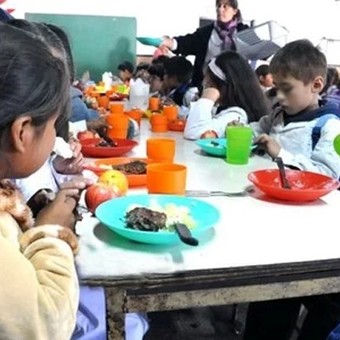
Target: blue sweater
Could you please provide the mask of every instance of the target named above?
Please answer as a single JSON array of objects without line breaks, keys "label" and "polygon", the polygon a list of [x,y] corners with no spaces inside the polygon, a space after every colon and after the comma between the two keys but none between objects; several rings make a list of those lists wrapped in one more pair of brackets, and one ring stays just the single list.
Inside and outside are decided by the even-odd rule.
[{"label": "blue sweater", "polygon": [[71,86],[70,90],[71,100],[71,110],[72,108],[70,119],[71,122],[75,122],[83,120],[87,121],[97,119],[99,118],[99,113],[95,110],[88,108],[84,102],[82,98],[83,96],[82,92],[77,88]]}]

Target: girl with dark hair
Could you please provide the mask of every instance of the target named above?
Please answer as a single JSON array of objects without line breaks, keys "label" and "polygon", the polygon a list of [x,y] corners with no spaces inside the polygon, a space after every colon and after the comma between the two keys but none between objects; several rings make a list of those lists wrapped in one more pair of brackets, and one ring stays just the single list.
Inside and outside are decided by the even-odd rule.
[{"label": "girl with dark hair", "polygon": [[[106,321],[105,298],[103,287],[94,287],[80,286],[80,296],[76,326],[71,338],[73,340],[84,338],[99,339],[106,339]],[[76,149],[72,159],[59,159],[59,164],[64,165],[64,169],[60,171],[60,166],[57,167],[55,163],[56,158],[48,161],[37,171],[28,177],[16,180],[16,184],[23,190],[26,200],[30,199],[40,189],[48,189],[54,192],[58,191],[58,184],[62,183],[70,179],[70,174],[80,174],[82,171],[82,157],[79,149]],[[15,26],[19,26],[30,33],[38,39],[44,41],[52,53],[63,62],[69,66],[69,62],[73,58],[67,59],[67,49],[69,49],[69,45],[66,34],[62,30],[55,26],[29,22],[24,20],[16,20]],[[132,313],[126,315],[126,332],[130,336],[142,337],[148,328],[148,324],[143,315]],[[50,28],[59,33],[57,37]],[[66,46],[66,55],[63,47]],[[86,180],[86,185],[90,182]],[[96,327],[92,326],[95,322]]]},{"label": "girl with dark hair", "polygon": [[[188,139],[195,139],[211,137],[224,137],[226,126],[233,121],[238,121],[243,124],[256,121],[268,113],[268,108],[262,91],[256,78],[255,74],[245,59],[237,53],[233,51],[227,51],[212,59],[207,67],[203,83],[205,88],[200,99],[196,102],[192,103],[184,132],[184,137]],[[215,104],[217,107],[216,114],[211,113]]]},{"label": "girl with dark hair", "polygon": [[216,20],[212,23],[197,29],[194,33],[183,36],[179,36],[172,38],[164,37],[161,48],[165,47],[170,49],[174,53],[186,56],[191,55],[195,55],[194,70],[192,80],[192,85],[201,89],[202,85],[204,66],[214,57],[227,50],[236,50],[234,39],[236,33],[248,28],[248,26],[242,23],[242,16],[238,6],[238,0],[216,0],[215,4],[216,8]]},{"label": "girl with dark hair", "polygon": [[63,189],[58,192],[55,200],[33,220],[30,209],[24,203],[20,193],[7,178],[20,178],[28,176],[40,168],[49,156],[52,150],[56,136],[55,125],[57,118],[64,114],[64,108],[69,101],[69,77],[67,68],[63,61],[53,55],[43,41],[19,29],[8,25],[0,24],[0,185],[0,275],[1,279],[0,302],[0,319],[1,339],[69,339],[74,330],[79,290],[73,255],[77,248],[77,240],[71,229],[75,222],[73,214],[80,188],[84,188],[84,182],[73,183],[72,189]]}]

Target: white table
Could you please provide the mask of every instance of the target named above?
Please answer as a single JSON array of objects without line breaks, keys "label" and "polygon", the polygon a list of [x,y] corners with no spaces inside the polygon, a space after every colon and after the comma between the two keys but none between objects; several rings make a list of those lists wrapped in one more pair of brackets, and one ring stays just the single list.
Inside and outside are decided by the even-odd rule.
[{"label": "white table", "polygon": [[[202,236],[198,247],[190,247],[180,243],[169,246],[157,246],[138,244],[120,237],[99,223],[97,219],[87,216],[76,227],[80,236],[81,248],[77,261],[81,282],[92,285],[102,285],[106,287],[109,311],[114,321],[112,337],[117,340],[117,330],[121,324],[122,313],[130,311],[149,311],[175,309],[197,306],[237,303],[279,298],[327,293],[340,292],[340,282],[337,277],[340,271],[340,228],[338,224],[340,199],[340,193],[336,191],[315,202],[300,204],[286,203],[272,200],[258,191],[246,197],[218,197],[200,198],[213,204],[220,210],[221,220],[215,227]],[[248,165],[242,166],[229,165],[222,158],[208,157],[202,154],[194,142],[184,140],[181,133],[170,132],[163,134],[151,134],[161,137],[173,137],[177,141],[175,162],[188,165],[187,189],[239,191],[249,185],[247,175],[251,170],[277,167],[270,159],[252,156]],[[143,122],[140,143],[129,156],[145,157],[145,140],[151,135],[147,123]],[[129,194],[146,193],[145,189],[132,190]]]}]

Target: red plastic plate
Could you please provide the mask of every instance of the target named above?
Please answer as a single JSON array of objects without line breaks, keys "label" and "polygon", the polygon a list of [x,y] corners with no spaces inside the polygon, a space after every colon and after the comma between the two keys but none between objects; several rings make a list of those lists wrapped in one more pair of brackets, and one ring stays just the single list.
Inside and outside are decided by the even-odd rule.
[{"label": "red plastic plate", "polygon": [[87,139],[80,141],[82,148],[82,152],[85,157],[105,158],[108,157],[118,157],[123,155],[131,151],[134,147],[138,145],[137,141],[125,139],[116,139],[114,140],[118,145],[114,147],[108,147],[96,146],[102,140],[99,138],[93,138],[91,139]]},{"label": "red plastic plate", "polygon": [[340,184],[339,181],[328,176],[317,173],[304,171],[286,170],[287,180],[291,187],[291,189],[282,188],[278,169],[266,169],[264,170],[260,170],[249,173],[248,178],[254,185],[269,196],[277,199],[296,202],[303,201],[312,201],[317,199],[338,188]]}]

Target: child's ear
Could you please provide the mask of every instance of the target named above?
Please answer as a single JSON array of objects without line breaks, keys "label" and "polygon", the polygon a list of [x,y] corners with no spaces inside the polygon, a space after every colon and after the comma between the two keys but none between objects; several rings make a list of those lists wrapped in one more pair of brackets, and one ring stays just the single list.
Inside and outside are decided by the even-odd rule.
[{"label": "child's ear", "polygon": [[312,92],[315,93],[320,93],[324,87],[324,78],[321,76],[317,76],[314,80],[312,84]]},{"label": "child's ear", "polygon": [[33,139],[34,135],[34,130],[32,124],[32,120],[30,116],[24,116],[17,118],[13,123],[11,127],[12,147],[13,145],[14,150],[21,153],[24,153],[29,146]]}]

